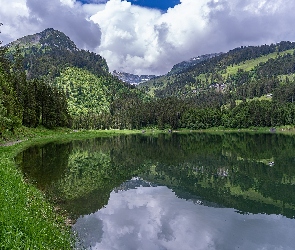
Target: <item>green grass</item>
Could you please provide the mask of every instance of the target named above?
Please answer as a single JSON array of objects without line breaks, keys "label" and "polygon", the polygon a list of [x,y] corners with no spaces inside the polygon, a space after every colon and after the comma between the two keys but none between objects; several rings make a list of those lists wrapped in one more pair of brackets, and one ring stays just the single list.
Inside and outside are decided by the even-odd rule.
[{"label": "green grass", "polygon": [[[267,61],[272,58],[276,58],[278,55],[278,53],[276,52],[263,56],[262,56],[258,58],[250,60],[244,61],[243,63],[231,66],[228,66],[225,73],[221,75],[226,78],[227,74],[233,75],[237,73],[239,69],[241,69],[245,71],[249,71],[253,69],[256,66]],[[292,54],[293,54],[294,50],[295,49],[291,49],[279,53],[279,55]]]},{"label": "green grass", "polygon": [[280,75],[278,76],[280,81],[283,82],[287,81],[286,80],[286,77],[288,77],[291,82],[295,80],[295,75],[293,72],[292,74],[284,75]]},{"label": "green grass", "polygon": [[[272,96],[264,95],[260,97],[248,98],[246,98],[246,100],[247,102],[255,100],[262,101],[266,101],[264,100],[268,101],[272,101]],[[237,100],[236,101],[236,105],[238,105],[244,101],[240,99],[239,99]]]},{"label": "green grass", "polygon": [[0,249],[71,249],[73,238],[70,231],[70,228],[65,225],[65,218],[55,213],[53,206],[46,202],[42,193],[33,186],[25,182],[21,172],[17,169],[14,161],[14,157],[22,148],[20,144],[9,147],[0,147],[0,183],[1,187],[0,192]]}]

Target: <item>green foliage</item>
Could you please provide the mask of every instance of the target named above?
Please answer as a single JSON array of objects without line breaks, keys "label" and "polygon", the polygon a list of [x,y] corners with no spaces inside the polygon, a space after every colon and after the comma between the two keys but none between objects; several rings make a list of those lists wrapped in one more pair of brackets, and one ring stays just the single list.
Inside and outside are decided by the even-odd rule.
[{"label": "green foliage", "polygon": [[24,125],[30,127],[35,127],[39,125],[43,125],[47,127],[67,126],[69,123],[69,116],[67,110],[67,106],[64,95],[53,86],[50,85],[41,80],[27,80],[25,72],[22,64],[23,58],[18,47],[16,49],[13,62],[7,59],[6,49],[1,49],[0,56],[0,120],[0,133],[2,133],[6,130],[15,131],[13,130],[21,125]]},{"label": "green foliage", "polygon": [[232,109],[224,113],[222,118],[223,122],[223,126],[233,128],[265,127],[287,125],[295,124],[295,105],[290,103],[278,103],[266,101],[267,100],[261,101],[256,100],[248,102],[243,102],[238,105]]},{"label": "green foliage", "polygon": [[139,88],[156,97],[161,98],[169,96],[175,96],[181,99],[191,99],[198,103],[204,94],[208,96],[212,90],[224,94],[224,103],[228,103],[232,101],[231,99],[243,99],[263,96],[276,90],[278,87],[283,76],[294,73],[295,58],[294,53],[295,43],[287,42],[281,42],[277,44],[258,46],[253,46],[237,48],[228,52],[211,57],[207,57],[201,62],[183,69],[177,73],[168,73],[167,75],[155,78],[145,83],[139,85]]},{"label": "green foliage", "polygon": [[33,83],[35,85],[36,101],[38,105],[37,108],[37,116],[40,117],[40,124],[44,126],[49,128],[58,127],[68,126],[70,121],[70,117],[69,117],[66,99],[64,93],[60,91],[57,87],[47,84],[41,80],[34,80]]},{"label": "green foliage", "polygon": [[274,91],[273,96],[273,100],[278,102],[280,103],[284,103],[288,102],[293,103],[295,102],[295,81],[290,81],[287,77],[286,79],[286,84],[283,84],[281,85]]},{"label": "green foliage", "polygon": [[[158,77],[144,84],[138,88],[122,82],[109,74],[105,60],[98,55],[77,48],[75,44],[63,33],[52,29],[48,29],[40,33],[22,38],[9,45],[9,49],[0,48],[0,133],[8,131],[12,132],[21,125],[32,127],[40,125],[50,128],[61,126],[67,126],[76,129],[106,129],[110,128],[123,129],[140,129],[149,127],[176,129],[180,128],[199,129],[204,129],[221,126],[233,128],[242,128],[266,126],[294,125],[294,120],[293,104],[295,96],[295,82],[291,76],[295,71],[294,67],[295,59],[295,43],[285,42],[270,45],[241,47],[225,53],[204,56],[200,62],[196,63],[180,64],[166,76]],[[271,102],[263,102],[261,96],[272,96]],[[241,100],[238,106],[237,100]]]},{"label": "green foliage", "polygon": [[21,114],[20,117],[23,125],[33,127],[41,125],[51,128],[58,126],[70,126],[76,129],[84,128],[89,129],[96,129],[116,127],[113,122],[116,118],[110,115],[110,105],[114,102],[119,102],[129,94],[134,95],[143,100],[144,98],[143,94],[130,85],[122,82],[110,74],[105,60],[100,56],[85,50],[79,50],[73,42],[63,33],[52,29],[46,29],[40,33],[19,39],[9,45],[6,54],[10,61],[8,61],[13,69],[13,73],[14,77],[12,83],[19,104],[21,104],[20,110]]},{"label": "green foliage", "polygon": [[101,128],[102,123],[100,120],[105,116],[109,114],[110,103],[110,99],[109,92],[107,88],[104,84],[105,78],[96,76],[88,71],[82,69],[74,68],[68,68],[62,72],[60,77],[56,78],[56,84],[59,89],[66,95],[68,107],[69,114],[71,115],[74,128]]},{"label": "green foliage", "polygon": [[88,72],[88,71],[76,68],[68,68],[63,72],[62,72],[61,76],[56,79],[56,83],[59,88],[65,93],[67,98],[69,111],[71,115],[75,116],[76,115],[91,113],[100,113],[109,112],[109,102],[108,89],[103,84],[103,78],[100,78]]},{"label": "green foliage", "polygon": [[195,129],[199,130],[200,129],[207,129],[211,127],[218,127],[222,125],[221,120],[222,113],[221,113],[220,109],[208,108],[201,109],[197,108],[191,108],[187,110],[186,110],[181,119],[181,126],[184,128]]},{"label": "green foliage", "polygon": [[15,79],[15,75],[11,71],[11,65],[9,61],[5,56],[6,48],[0,48],[0,134],[5,130],[9,130],[13,131],[15,127],[19,126],[21,123],[21,106],[18,101],[17,94],[15,90],[15,84],[14,86]]}]

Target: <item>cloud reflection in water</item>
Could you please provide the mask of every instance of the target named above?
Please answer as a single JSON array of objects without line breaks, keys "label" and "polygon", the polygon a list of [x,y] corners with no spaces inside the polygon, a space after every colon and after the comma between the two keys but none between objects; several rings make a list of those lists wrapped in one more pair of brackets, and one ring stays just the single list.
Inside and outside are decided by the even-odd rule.
[{"label": "cloud reflection in water", "polygon": [[93,214],[81,216],[73,227],[83,239],[84,246],[92,249],[107,250],[176,250],[183,249],[187,250],[232,249],[292,249],[295,244],[294,232],[295,228],[295,220],[276,215],[244,215],[236,213],[234,209],[207,207],[192,202],[177,198],[173,191],[164,186],[156,187],[139,187],[125,191],[112,192],[107,206]]}]

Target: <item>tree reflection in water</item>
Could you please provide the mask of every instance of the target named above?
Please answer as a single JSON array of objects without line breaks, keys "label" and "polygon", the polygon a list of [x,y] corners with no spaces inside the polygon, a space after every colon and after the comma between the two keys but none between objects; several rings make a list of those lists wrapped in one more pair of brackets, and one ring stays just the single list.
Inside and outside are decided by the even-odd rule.
[{"label": "tree reflection in water", "polygon": [[295,150],[295,137],[276,134],[258,134],[236,133],[225,134],[192,133],[184,135],[176,134],[162,134],[152,137],[144,135],[121,136],[109,138],[100,138],[82,141],[74,141],[66,144],[54,143],[30,148],[18,155],[17,159],[26,177],[42,189],[51,200],[57,203],[63,209],[67,210],[74,221],[81,215],[93,213],[107,204],[112,191],[133,177],[140,177],[146,181],[155,185],[166,186],[175,192],[177,197],[185,199],[195,199],[205,205],[214,204],[214,206],[233,208],[242,213],[259,213],[283,215],[289,218],[294,218],[295,214]]}]

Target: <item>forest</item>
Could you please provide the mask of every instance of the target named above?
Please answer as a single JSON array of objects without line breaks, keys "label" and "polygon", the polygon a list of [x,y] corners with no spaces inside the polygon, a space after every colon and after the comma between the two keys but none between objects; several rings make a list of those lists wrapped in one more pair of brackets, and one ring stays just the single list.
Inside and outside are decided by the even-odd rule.
[{"label": "forest", "polygon": [[[3,137],[6,131],[12,132],[17,128],[22,126],[31,127],[43,126],[48,128],[67,127],[74,129],[143,129],[147,128],[164,129],[205,129],[214,127],[235,128],[272,127],[295,124],[295,105],[294,101],[295,91],[295,44],[290,42],[281,42],[277,44],[243,47],[208,58],[200,63],[187,68],[183,68],[180,72],[156,78],[138,87],[123,82],[109,73],[107,65],[103,58],[89,51],[79,50],[71,40],[62,33],[52,29],[48,29],[38,34],[39,41],[36,45],[30,42],[37,39],[32,35],[21,39],[7,46],[0,47],[0,133]],[[253,60],[258,63],[252,67],[247,67]]]}]

